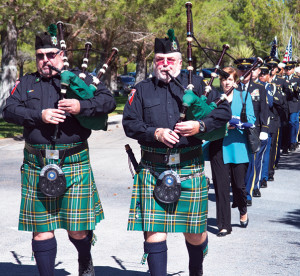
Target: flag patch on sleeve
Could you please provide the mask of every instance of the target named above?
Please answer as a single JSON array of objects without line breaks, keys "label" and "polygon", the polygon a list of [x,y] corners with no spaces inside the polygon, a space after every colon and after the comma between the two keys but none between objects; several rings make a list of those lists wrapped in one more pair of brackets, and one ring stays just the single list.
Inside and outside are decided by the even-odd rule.
[{"label": "flag patch on sleeve", "polygon": [[129,104],[131,105],[132,102],[136,91],[136,89],[132,89],[128,97]]},{"label": "flag patch on sleeve", "polygon": [[14,87],[13,88],[11,92],[11,95],[13,95],[17,87],[20,82],[21,81],[17,80]]}]

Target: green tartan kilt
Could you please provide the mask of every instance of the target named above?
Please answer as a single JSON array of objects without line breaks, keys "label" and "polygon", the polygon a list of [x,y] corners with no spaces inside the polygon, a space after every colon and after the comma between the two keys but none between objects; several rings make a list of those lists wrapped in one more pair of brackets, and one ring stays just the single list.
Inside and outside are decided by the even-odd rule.
[{"label": "green tartan kilt", "polygon": [[[167,166],[160,164],[143,161],[144,166],[139,165],[140,171],[135,175],[129,215],[128,224],[128,230],[162,232],[202,233],[206,231],[207,227],[208,195],[207,185],[204,173],[204,163],[202,154],[197,158],[177,165]],[[150,172],[149,168],[159,173],[171,169],[178,173],[180,177],[198,174],[196,176],[181,182],[181,195],[178,202],[170,204],[164,204],[157,201],[153,195],[156,179]],[[165,153],[167,149],[156,149],[142,146],[143,150],[154,152]],[[196,148],[184,148],[180,152],[186,152]],[[176,153],[180,151],[172,149],[170,153]]]},{"label": "green tartan kilt", "polygon": [[[54,230],[60,228],[73,231],[94,230],[97,223],[104,218],[103,210],[95,183],[89,159],[89,153],[87,149],[66,158],[62,167],[67,183],[67,189],[64,195],[56,198],[50,198],[41,193],[38,187],[39,177],[41,169],[38,159],[35,155],[31,154],[24,148],[24,160],[21,169],[21,183],[22,187],[21,202],[19,220],[19,230],[37,232],[44,232]],[[74,143],[72,144],[62,144],[56,145],[56,149],[63,149],[76,146],[82,143]],[[60,160],[44,159],[44,164],[59,164]],[[40,149],[50,148],[50,145],[29,145]]]}]

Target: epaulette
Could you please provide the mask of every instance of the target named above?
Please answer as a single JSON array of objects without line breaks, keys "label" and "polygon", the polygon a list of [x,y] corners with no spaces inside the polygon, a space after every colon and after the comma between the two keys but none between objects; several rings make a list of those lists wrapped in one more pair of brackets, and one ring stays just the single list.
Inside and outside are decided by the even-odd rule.
[{"label": "epaulette", "polygon": [[264,87],[264,84],[263,84],[259,82],[255,82],[253,83],[258,84]]}]

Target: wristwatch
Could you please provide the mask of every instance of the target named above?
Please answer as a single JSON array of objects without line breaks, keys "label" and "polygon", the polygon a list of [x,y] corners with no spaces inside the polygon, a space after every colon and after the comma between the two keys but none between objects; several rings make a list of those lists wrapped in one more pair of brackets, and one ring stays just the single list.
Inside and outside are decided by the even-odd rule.
[{"label": "wristwatch", "polygon": [[204,132],[206,131],[206,127],[204,122],[201,120],[197,120],[199,123],[199,133]]}]

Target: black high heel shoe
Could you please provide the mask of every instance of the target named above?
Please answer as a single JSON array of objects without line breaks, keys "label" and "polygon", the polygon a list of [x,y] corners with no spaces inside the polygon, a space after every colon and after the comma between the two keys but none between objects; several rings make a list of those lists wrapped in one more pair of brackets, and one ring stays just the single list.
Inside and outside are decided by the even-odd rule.
[{"label": "black high heel shoe", "polygon": [[217,237],[223,237],[231,233],[232,232],[227,230],[227,229],[223,229],[221,230],[217,233]]},{"label": "black high heel shoe", "polygon": [[245,221],[241,221],[240,219],[240,224],[242,228],[246,228],[248,225],[249,221],[249,217],[247,215],[247,220]]}]

